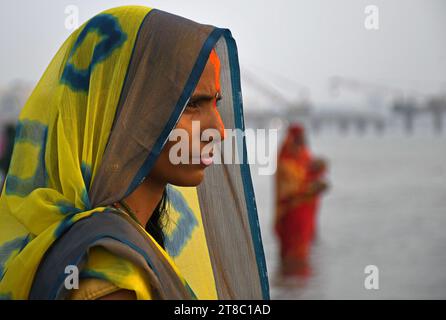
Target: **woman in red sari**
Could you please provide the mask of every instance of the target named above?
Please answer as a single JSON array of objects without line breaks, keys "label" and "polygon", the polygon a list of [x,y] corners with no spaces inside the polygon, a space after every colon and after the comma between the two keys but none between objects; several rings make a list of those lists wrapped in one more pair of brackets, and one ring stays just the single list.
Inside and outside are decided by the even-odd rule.
[{"label": "woman in red sari", "polygon": [[300,125],[291,125],[279,154],[278,163],[278,169],[276,177],[276,210],[275,229],[280,241],[281,270],[283,275],[292,275],[307,276],[310,272],[308,261],[311,243],[314,236],[315,226],[315,212],[317,208],[319,194],[326,188],[326,184],[320,180],[325,170],[325,163],[321,160],[313,160],[310,152],[305,143],[304,130]]}]

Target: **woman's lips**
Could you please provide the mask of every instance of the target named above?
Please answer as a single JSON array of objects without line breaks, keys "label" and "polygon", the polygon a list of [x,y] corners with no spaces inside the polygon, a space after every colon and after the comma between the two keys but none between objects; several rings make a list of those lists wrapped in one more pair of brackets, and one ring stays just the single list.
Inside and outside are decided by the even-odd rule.
[{"label": "woman's lips", "polygon": [[199,158],[192,158],[191,164],[201,164],[203,166],[211,166],[209,165],[213,164],[213,156],[202,156]]},{"label": "woman's lips", "polygon": [[212,164],[213,162],[213,158],[211,157],[201,157],[201,159],[200,159],[202,164],[206,166],[208,166]]}]

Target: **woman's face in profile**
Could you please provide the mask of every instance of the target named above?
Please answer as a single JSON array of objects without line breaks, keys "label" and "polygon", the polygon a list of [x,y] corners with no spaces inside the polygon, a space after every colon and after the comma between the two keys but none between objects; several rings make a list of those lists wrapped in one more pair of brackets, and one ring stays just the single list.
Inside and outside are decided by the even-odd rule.
[{"label": "woman's face in profile", "polygon": [[[215,61],[216,54],[213,60],[211,54],[192,96],[177,124],[176,129],[181,129],[188,133],[186,137],[180,139],[188,139],[188,141],[180,140],[181,142],[168,140],[149,175],[149,178],[163,184],[167,183],[179,186],[196,186],[200,184],[204,177],[205,168],[212,164],[209,156],[206,157],[207,152],[202,152],[204,147],[209,144],[213,144],[223,139],[224,135],[224,127],[217,108],[217,103],[221,96],[219,77],[220,69],[219,63]],[[187,163],[173,164],[170,157],[170,153],[173,146],[178,143],[184,143],[185,150],[188,150]],[[212,129],[216,130],[220,133],[218,138],[211,141],[201,141],[201,133],[207,129]],[[200,147],[199,154],[196,152],[198,157],[194,161],[192,149],[193,144]],[[181,149],[177,153],[178,147],[177,146],[174,156],[182,156]],[[192,130],[193,122],[196,127]],[[205,150],[209,150],[209,145]],[[210,157],[212,157],[212,153],[209,153]]]}]

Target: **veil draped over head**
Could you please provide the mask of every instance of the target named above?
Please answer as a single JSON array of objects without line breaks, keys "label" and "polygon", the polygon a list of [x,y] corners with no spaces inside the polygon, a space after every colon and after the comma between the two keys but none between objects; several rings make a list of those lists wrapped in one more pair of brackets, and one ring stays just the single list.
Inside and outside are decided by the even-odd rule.
[{"label": "veil draped over head", "polygon": [[[219,111],[226,128],[244,130],[239,68],[236,45],[229,30],[201,24],[162,11],[139,6],[124,6],[104,11],[86,22],[69,37],[58,51],[32,93],[20,114],[11,164],[0,198],[0,297],[5,299],[50,298],[63,298],[66,261],[82,268],[90,247],[100,245],[129,260],[136,261],[150,276],[150,283],[160,298],[241,299],[269,299],[269,292],[265,262],[244,137],[237,139],[241,164],[217,164],[207,168],[204,180],[198,187],[180,187],[168,185],[169,217],[173,222],[165,231],[165,252],[148,233],[135,227],[129,228],[130,222],[114,214],[110,205],[130,194],[148,174],[180,117],[197,84],[212,49],[217,52],[221,65],[220,80],[223,99]],[[123,283],[132,281],[131,275],[120,278]],[[38,272],[50,266],[51,275]],[[70,236],[70,231],[77,227],[77,236]],[[110,279],[115,276],[89,272]],[[49,253],[57,248],[56,260]],[[83,221],[97,221],[79,227]]]}]

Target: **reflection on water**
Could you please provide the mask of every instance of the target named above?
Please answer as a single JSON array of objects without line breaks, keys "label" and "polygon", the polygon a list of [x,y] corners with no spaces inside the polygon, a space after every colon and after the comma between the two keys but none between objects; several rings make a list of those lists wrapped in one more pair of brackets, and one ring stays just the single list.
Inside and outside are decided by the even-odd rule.
[{"label": "reflection on water", "polygon": [[[272,299],[405,299],[446,298],[446,136],[437,136],[427,133],[407,137],[396,134],[341,137],[328,133],[318,136],[310,136],[310,144],[315,153],[329,158],[329,177],[331,189],[323,199],[319,219],[319,232],[311,255],[312,276],[305,280],[300,279],[284,280],[277,276],[278,264],[278,247],[272,230],[274,183],[273,176],[258,176],[255,166],[252,172],[271,286]],[[379,269],[379,290],[366,290],[364,286],[365,275],[364,268],[368,265],[376,265]]]}]

